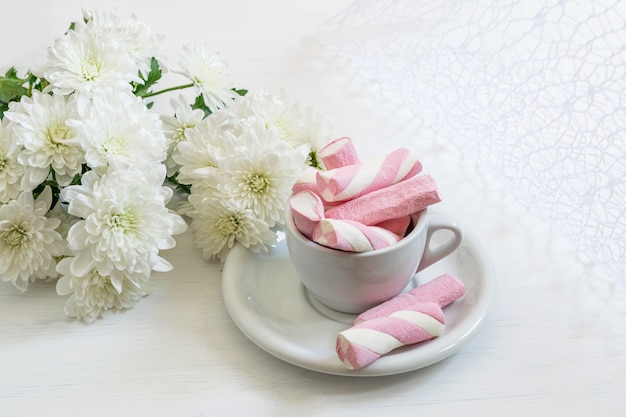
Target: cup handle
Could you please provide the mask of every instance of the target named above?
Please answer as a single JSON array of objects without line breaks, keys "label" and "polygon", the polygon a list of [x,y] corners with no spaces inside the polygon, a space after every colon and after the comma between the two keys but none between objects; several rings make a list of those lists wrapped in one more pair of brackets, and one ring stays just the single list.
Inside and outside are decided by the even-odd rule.
[{"label": "cup handle", "polygon": [[[463,232],[461,227],[452,218],[436,214],[429,214],[429,221],[424,252],[420,263],[417,269],[418,272],[435,263],[455,251],[460,245],[463,239]],[[446,242],[440,245],[435,248],[431,248],[431,240],[435,233],[440,230],[450,230],[454,235]]]}]

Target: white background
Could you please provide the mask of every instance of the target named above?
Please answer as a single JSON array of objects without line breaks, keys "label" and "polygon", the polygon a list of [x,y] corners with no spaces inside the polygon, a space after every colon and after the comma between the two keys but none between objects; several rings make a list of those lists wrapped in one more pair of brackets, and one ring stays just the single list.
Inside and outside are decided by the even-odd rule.
[{"label": "white background", "polygon": [[[339,135],[352,136],[363,159],[405,146],[413,150],[439,185],[444,200],[439,206],[457,218],[483,241],[497,270],[497,294],[489,316],[479,334],[462,350],[446,360],[422,370],[394,376],[363,379],[325,375],[289,365],[260,350],[239,331],[230,318],[222,302],[219,266],[203,261],[188,232],[178,238],[178,247],[163,254],[174,264],[174,272],[157,275],[154,292],[133,309],[86,325],[63,316],[64,297],[56,296],[53,284],[35,284],[23,295],[6,283],[0,286],[0,417],[35,416],[210,416],[233,415],[275,416],[484,415],[620,415],[626,377],[626,291],[597,272],[557,231],[519,203],[481,163],[461,155],[448,141],[416,123],[410,112],[371,81],[363,78],[330,48],[321,47],[315,36],[318,26],[351,3],[346,0],[305,2],[183,1],[145,3],[137,0],[84,2],[35,0],[24,3],[13,2],[2,5],[3,37],[0,72],[15,64],[22,67],[41,62],[47,48],[86,7],[106,11],[116,6],[122,15],[134,13],[157,33],[165,34],[164,50],[171,67],[175,67],[177,50],[184,43],[198,41],[219,52],[230,68],[231,77],[240,88],[286,91],[289,98],[317,108],[332,116]],[[156,109],[169,111],[166,99]]]}]

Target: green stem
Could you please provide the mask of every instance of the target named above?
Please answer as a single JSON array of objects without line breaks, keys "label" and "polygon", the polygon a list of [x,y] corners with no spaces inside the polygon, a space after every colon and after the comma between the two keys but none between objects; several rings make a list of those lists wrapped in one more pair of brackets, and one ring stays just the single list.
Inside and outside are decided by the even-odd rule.
[{"label": "green stem", "polygon": [[144,98],[152,97],[158,95],[172,91],[184,89],[189,88],[194,86],[193,82],[188,84],[186,84],[168,88],[161,90],[149,93],[142,96]]}]

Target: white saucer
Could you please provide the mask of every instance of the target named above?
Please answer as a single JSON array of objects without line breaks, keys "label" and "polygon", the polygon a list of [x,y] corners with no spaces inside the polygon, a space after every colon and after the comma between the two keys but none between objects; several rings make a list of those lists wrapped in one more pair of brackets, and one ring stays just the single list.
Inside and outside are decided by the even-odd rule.
[{"label": "white saucer", "polygon": [[475,334],[487,311],[494,293],[495,279],[490,259],[474,236],[464,228],[464,242],[456,252],[416,275],[406,290],[422,284],[446,272],[454,274],[466,285],[466,292],[463,297],[444,309],[446,317],[446,329],[443,335],[433,340],[395,350],[368,366],[359,370],[347,370],[337,356],[335,350],[335,340],[337,333],[348,328],[355,315],[337,313],[314,301],[300,282],[290,260],[285,242],[281,241],[267,253],[254,254],[238,244],[231,250],[224,267],[222,281],[222,288],[225,305],[234,322],[250,340],[269,353],[293,365],[328,374],[355,376],[378,376],[402,373],[422,368],[442,360],[456,352]]}]

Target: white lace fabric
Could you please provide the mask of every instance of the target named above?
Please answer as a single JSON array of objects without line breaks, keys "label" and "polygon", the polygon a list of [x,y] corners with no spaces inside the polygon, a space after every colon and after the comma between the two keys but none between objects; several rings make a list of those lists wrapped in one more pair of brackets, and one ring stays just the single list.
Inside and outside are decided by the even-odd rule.
[{"label": "white lace fabric", "polygon": [[562,230],[591,259],[617,281],[626,279],[626,2],[586,0],[508,0],[450,0],[441,2],[421,0],[360,0],[323,26],[321,31],[326,42],[333,45],[366,75],[379,81],[385,89],[401,98],[421,120],[427,121],[437,133],[492,167],[520,199]]}]

